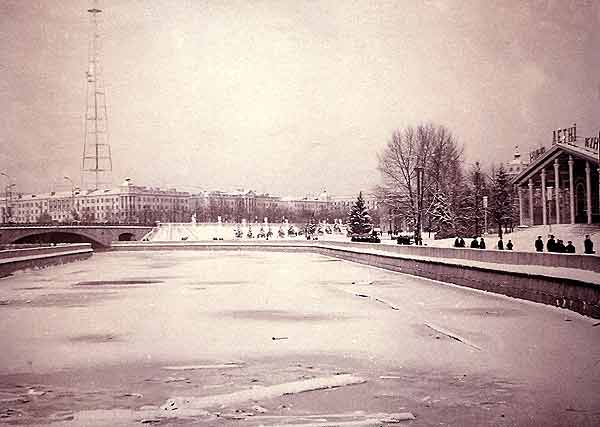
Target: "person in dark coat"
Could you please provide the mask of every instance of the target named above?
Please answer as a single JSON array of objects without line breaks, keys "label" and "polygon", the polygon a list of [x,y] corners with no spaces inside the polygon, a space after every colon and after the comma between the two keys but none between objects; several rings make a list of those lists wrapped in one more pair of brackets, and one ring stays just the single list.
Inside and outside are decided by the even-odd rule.
[{"label": "person in dark coat", "polygon": [[461,236],[459,239],[460,239],[459,242],[460,246],[458,247],[465,248],[465,244],[466,245],[464,240]]},{"label": "person in dark coat", "polygon": [[471,242],[470,246],[471,248],[475,248],[475,249],[479,248],[479,244],[476,237],[475,236]]},{"label": "person in dark coat", "polygon": [[586,237],[584,241],[584,253],[587,254],[594,254],[595,252],[593,249],[593,243],[589,235],[586,235]]},{"label": "person in dark coat", "polygon": [[502,238],[500,238],[497,244],[498,251],[499,250],[503,250],[504,248],[504,246]]},{"label": "person in dark coat", "polygon": [[565,247],[565,253],[576,253],[576,250],[573,244],[572,245],[572,241],[568,241],[567,245]]},{"label": "person in dark coat", "polygon": [[486,249],[486,245],[484,240],[482,236],[480,239],[479,248],[482,249]]},{"label": "person in dark coat", "polygon": [[556,250],[556,246],[555,248],[556,242],[553,235],[550,235],[548,240],[547,241],[546,248],[548,252],[555,252]]},{"label": "person in dark coat", "polygon": [[566,248],[562,240],[560,238],[555,245],[555,252],[560,253],[565,253],[566,249]]},{"label": "person in dark coat", "polygon": [[507,250],[512,251],[513,247],[513,244],[511,240],[509,239],[507,243],[506,248]]},{"label": "person in dark coat", "polygon": [[543,252],[544,244],[541,236],[538,236],[537,240],[535,242],[535,248],[537,252]]},{"label": "person in dark coat", "polygon": [[457,236],[454,243],[454,247],[456,248],[460,248],[460,238]]}]

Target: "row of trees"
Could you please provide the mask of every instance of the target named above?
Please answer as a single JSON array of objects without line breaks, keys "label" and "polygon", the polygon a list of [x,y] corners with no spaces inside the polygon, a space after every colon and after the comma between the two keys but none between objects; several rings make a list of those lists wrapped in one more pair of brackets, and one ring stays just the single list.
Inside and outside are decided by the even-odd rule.
[{"label": "row of trees", "polygon": [[[502,165],[492,167],[489,171],[484,171],[478,162],[470,167],[465,167],[462,147],[446,127],[428,124],[396,130],[387,145],[378,156],[379,166],[382,182],[377,191],[379,200],[394,216],[399,217],[413,230],[421,213],[422,227],[425,231],[436,232],[439,237],[447,237],[452,235],[473,236],[482,234],[484,218],[487,214],[490,226],[496,228],[501,236],[503,229],[512,228],[515,221],[514,196],[506,171]],[[487,198],[488,204],[484,208],[484,202]]]}]

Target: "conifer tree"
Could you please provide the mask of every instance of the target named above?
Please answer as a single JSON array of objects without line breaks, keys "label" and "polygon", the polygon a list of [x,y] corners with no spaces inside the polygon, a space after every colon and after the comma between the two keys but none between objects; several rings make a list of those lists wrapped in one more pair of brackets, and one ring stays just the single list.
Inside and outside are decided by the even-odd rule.
[{"label": "conifer tree", "polygon": [[482,235],[484,218],[483,197],[488,194],[486,176],[482,170],[479,162],[475,162],[468,174],[469,183],[468,184],[469,189],[468,202],[465,207],[464,215],[467,217],[468,221],[471,225],[469,234],[476,236]]},{"label": "conifer tree", "polygon": [[512,209],[509,179],[502,163],[494,173],[491,192],[491,198],[489,207],[489,211],[498,229],[498,234],[501,239],[502,235],[502,226],[509,222],[512,214]]},{"label": "conifer tree", "polygon": [[373,228],[370,214],[369,215],[368,209],[362,196],[362,192],[360,192],[358,196],[356,201],[351,208],[349,219],[349,224],[350,230],[352,234],[366,234],[370,232]]}]

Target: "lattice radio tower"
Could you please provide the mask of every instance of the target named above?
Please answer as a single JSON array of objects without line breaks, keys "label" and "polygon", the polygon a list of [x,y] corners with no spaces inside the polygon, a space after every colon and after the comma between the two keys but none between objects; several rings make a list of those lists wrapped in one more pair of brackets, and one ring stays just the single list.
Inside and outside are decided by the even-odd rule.
[{"label": "lattice radio tower", "polygon": [[88,55],[88,68],[86,72],[86,104],[84,144],[81,176],[83,189],[89,189],[110,188],[112,181],[112,159],[108,136],[106,96],[102,75],[102,70],[100,58],[101,42],[99,25],[102,11],[98,6],[98,0],[92,0],[91,5],[88,10],[90,21],[90,35]]}]

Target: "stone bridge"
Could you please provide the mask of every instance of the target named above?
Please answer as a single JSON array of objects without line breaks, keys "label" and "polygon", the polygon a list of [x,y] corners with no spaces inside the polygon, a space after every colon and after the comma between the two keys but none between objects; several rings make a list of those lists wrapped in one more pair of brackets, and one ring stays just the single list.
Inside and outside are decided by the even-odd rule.
[{"label": "stone bridge", "polygon": [[78,225],[74,226],[13,226],[0,228],[0,244],[52,243],[91,243],[94,248],[103,248],[110,247],[113,241],[128,241],[141,240],[143,236],[153,229],[149,226],[103,225],[95,225],[85,226]]}]

